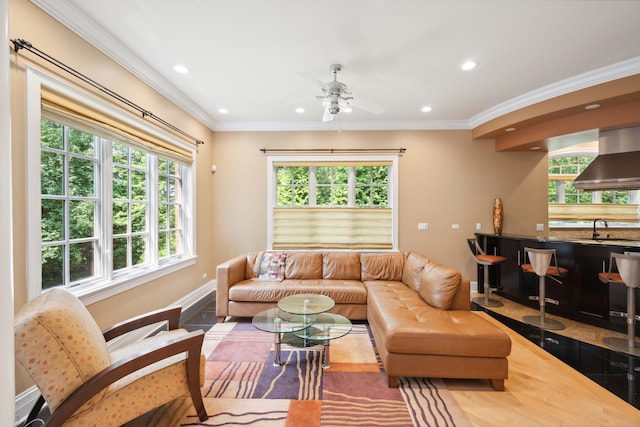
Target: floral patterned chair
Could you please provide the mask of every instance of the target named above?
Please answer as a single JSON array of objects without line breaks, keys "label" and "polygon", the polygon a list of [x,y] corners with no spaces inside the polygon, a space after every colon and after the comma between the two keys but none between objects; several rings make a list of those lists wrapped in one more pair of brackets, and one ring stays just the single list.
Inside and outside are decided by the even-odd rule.
[{"label": "floral patterned chair", "polygon": [[[42,394],[29,416],[27,423],[37,415],[46,400],[51,413],[46,426],[118,426],[178,397],[190,396],[199,418],[202,422],[208,418],[202,399],[201,388],[203,384],[204,360],[201,351],[204,335],[202,331],[189,332],[178,328],[181,309],[177,307],[155,311],[115,325],[101,332],[93,317],[80,301],[69,292],[61,289],[52,289],[25,304],[16,316],[14,326],[16,359],[31,376]],[[107,347],[107,341],[138,328],[166,321],[169,330],[111,350]]]}]

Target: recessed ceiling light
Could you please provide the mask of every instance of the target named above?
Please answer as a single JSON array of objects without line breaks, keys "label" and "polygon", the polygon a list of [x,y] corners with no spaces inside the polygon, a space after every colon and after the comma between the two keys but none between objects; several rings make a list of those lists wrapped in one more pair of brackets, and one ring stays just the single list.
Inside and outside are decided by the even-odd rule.
[{"label": "recessed ceiling light", "polygon": [[530,147],[530,150],[539,150],[542,148],[539,146],[534,146]]},{"label": "recessed ceiling light", "polygon": [[306,110],[302,107],[297,107],[295,111],[300,114],[304,113],[305,111]]},{"label": "recessed ceiling light", "polygon": [[594,103],[595,104],[591,104],[584,107],[586,110],[590,110],[599,108],[600,106],[600,104]]},{"label": "recessed ceiling light", "polygon": [[512,132],[516,130],[516,128],[514,127],[508,127],[510,128],[506,128],[505,131],[506,132]]},{"label": "recessed ceiling light", "polygon": [[186,66],[179,64],[174,66],[174,70],[179,73],[184,74],[188,73],[189,71],[189,70]]},{"label": "recessed ceiling light", "polygon": [[471,60],[467,61],[462,64],[461,69],[466,71],[471,70],[477,67],[478,63],[476,62],[478,61]]},{"label": "recessed ceiling light", "polygon": [[432,111],[432,107],[428,105],[424,106],[421,109],[422,112],[428,112]]},{"label": "recessed ceiling light", "polygon": [[228,114],[229,112],[229,110],[225,108],[220,108],[218,111],[219,113],[224,114]]},{"label": "recessed ceiling light", "polygon": [[344,111],[342,112],[349,113],[353,111],[351,107],[346,107],[342,110]]}]

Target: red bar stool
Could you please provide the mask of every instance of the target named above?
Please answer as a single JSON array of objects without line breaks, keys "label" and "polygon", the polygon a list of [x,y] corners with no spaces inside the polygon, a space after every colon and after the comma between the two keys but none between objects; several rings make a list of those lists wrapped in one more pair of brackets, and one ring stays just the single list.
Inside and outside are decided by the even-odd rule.
[{"label": "red bar stool", "polygon": [[[640,286],[640,256],[620,253],[610,253],[609,271],[599,273],[600,280],[604,283],[618,283],[627,286],[627,313],[620,313],[621,317],[626,317],[627,329],[627,339],[612,337],[605,337],[603,340],[604,344],[614,349],[631,355],[640,356],[640,347],[635,340],[635,328],[636,320],[640,320],[640,316],[636,315],[635,298],[635,289]],[[613,266],[615,262],[618,273],[613,272]]]},{"label": "red bar stool", "polygon": [[475,238],[467,239],[469,249],[473,256],[475,261],[483,271],[483,277],[478,273],[478,289],[482,283],[484,286],[484,296],[473,298],[472,301],[480,306],[489,307],[495,307],[502,306],[503,302],[490,298],[491,294],[491,288],[489,282],[489,267],[498,265],[506,260],[506,258],[502,256],[486,254],[482,249]]},{"label": "red bar stool", "polygon": [[557,266],[556,249],[544,249],[524,248],[525,252],[525,258],[528,254],[530,264],[522,264],[521,267],[525,273],[535,273],[539,278],[539,296],[529,296],[529,300],[539,300],[540,316],[524,316],[523,319],[525,323],[544,329],[555,330],[561,330],[565,328],[565,325],[555,320],[545,318],[545,308],[547,302],[558,305],[558,301],[546,297],[545,292],[545,278],[548,277],[561,284],[563,283],[558,278],[566,276],[569,270]]}]

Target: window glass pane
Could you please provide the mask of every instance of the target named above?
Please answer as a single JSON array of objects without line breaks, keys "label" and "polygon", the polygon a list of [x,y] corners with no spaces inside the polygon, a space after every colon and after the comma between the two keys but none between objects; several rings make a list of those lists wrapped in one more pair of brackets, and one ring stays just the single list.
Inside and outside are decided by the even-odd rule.
[{"label": "window glass pane", "polygon": [[94,161],[73,157],[69,158],[69,195],[73,196],[90,197],[94,196],[94,177]]},{"label": "window glass pane", "polygon": [[122,167],[114,166],[113,169],[113,185],[112,183],[113,198],[118,199],[129,199],[128,182],[128,169]]},{"label": "window glass pane", "polygon": [[75,129],[71,128],[67,128],[69,129],[68,141],[69,151],[73,153],[84,155],[90,157],[94,157],[94,137],[92,134]]},{"label": "window glass pane", "polygon": [[139,265],[145,263],[146,259],[145,258],[145,238],[142,236],[132,236],[132,265]]},{"label": "window glass pane", "polygon": [[131,232],[135,233],[138,232],[142,232],[146,231],[146,204],[142,203],[133,203],[131,207],[132,216],[131,225]]},{"label": "window glass pane", "polygon": [[170,205],[169,208],[168,216],[169,222],[169,228],[174,228],[176,227],[177,219],[177,210],[175,205]]},{"label": "window glass pane", "polygon": [[59,241],[64,239],[64,200],[57,200],[41,199],[41,238],[42,242],[52,242]]},{"label": "window glass pane", "polygon": [[279,185],[283,185],[292,184],[293,182],[293,178],[292,169],[287,167],[277,167],[276,172],[276,176],[277,184]]},{"label": "window glass pane", "polygon": [[280,206],[290,206],[293,204],[292,200],[292,196],[293,192],[291,187],[278,187],[277,190],[277,205]]},{"label": "window glass pane", "polygon": [[112,212],[113,210],[113,216],[112,220],[113,224],[113,234],[123,234],[127,233],[127,226],[129,222],[128,217],[128,208],[129,204],[124,202],[114,202]]},{"label": "window glass pane", "polygon": [[131,193],[131,198],[137,200],[146,200],[146,173],[133,170],[135,171],[131,171],[131,184],[132,188]]},{"label": "window glass pane", "polygon": [[372,198],[371,197],[371,186],[360,186],[356,188],[356,205],[361,206],[366,206],[371,205]]},{"label": "window glass pane", "polygon": [[44,147],[56,149],[63,149],[63,127],[61,124],[45,119],[41,120],[41,146]]},{"label": "window glass pane", "polygon": [[166,205],[160,205],[159,208],[158,213],[159,229],[166,229],[167,227],[168,206]]},{"label": "window glass pane", "polygon": [[158,238],[158,247],[159,257],[162,258],[168,256],[167,236],[167,232],[160,232]]},{"label": "window glass pane", "polygon": [[113,164],[128,165],[128,156],[129,150],[127,146],[117,143],[113,143],[112,148],[112,160]]},{"label": "window glass pane", "polygon": [[317,167],[316,170],[316,183],[320,185],[321,184],[331,184],[331,167]]},{"label": "window glass pane", "polygon": [[324,206],[331,205],[331,187],[327,186],[323,186],[321,187],[317,187],[316,192],[316,204],[320,206]]},{"label": "window glass pane", "polygon": [[179,233],[178,231],[174,231],[170,233],[170,243],[169,245],[170,255],[174,255],[178,252],[179,242]]},{"label": "window glass pane", "polygon": [[168,186],[168,178],[166,177],[162,177],[159,179],[158,188],[158,197],[159,201],[164,202],[168,201],[168,194],[167,190]]},{"label": "window glass pane", "polygon": [[84,243],[72,244],[69,246],[70,256],[70,272],[71,282],[73,282],[94,276],[93,275],[94,246],[93,242],[86,242]]},{"label": "window glass pane", "polygon": [[296,184],[308,184],[309,180],[309,178],[308,167],[294,167],[293,170],[293,183]]},{"label": "window glass pane", "polygon": [[372,188],[373,198],[372,205],[377,206],[388,206],[388,187],[382,187],[378,186]]},{"label": "window glass pane", "polygon": [[64,285],[64,267],[63,246],[51,246],[49,247],[43,247],[41,252],[42,278],[42,289],[48,289],[54,287]]},{"label": "window glass pane", "polygon": [[131,165],[136,168],[141,169],[146,169],[147,160],[146,155],[144,152],[136,149],[130,149],[131,151]]},{"label": "window glass pane", "polygon": [[95,204],[91,201],[77,201],[73,200],[69,202],[69,216],[74,219],[70,223],[69,230],[71,239],[88,238],[94,236],[94,208]]},{"label": "window glass pane", "polygon": [[334,188],[334,196],[333,205],[340,206],[346,206],[348,203],[348,187],[346,186],[337,186],[335,187]]},{"label": "window glass pane", "polygon": [[121,238],[113,238],[113,269],[118,270],[127,267],[127,247],[128,239],[125,237]]},{"label": "window glass pane", "polygon": [[41,194],[48,195],[63,195],[64,179],[64,156],[60,154],[45,151],[41,151]]},{"label": "window glass pane", "polygon": [[309,192],[308,187],[295,187],[294,190],[294,205],[308,205],[309,203]]},{"label": "window glass pane", "polygon": [[344,166],[341,166],[337,167],[333,167],[333,183],[336,184],[343,184],[343,185],[348,183],[349,169],[348,167]]},{"label": "window glass pane", "polygon": [[176,180],[169,178],[168,181],[168,200],[171,204],[172,203],[176,201],[176,184],[180,185],[176,181]]}]

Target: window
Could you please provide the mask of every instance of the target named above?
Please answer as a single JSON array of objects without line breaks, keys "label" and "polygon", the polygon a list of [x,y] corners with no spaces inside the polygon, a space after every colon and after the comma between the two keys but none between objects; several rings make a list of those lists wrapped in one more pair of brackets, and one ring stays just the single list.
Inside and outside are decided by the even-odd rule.
[{"label": "window", "polygon": [[[39,294],[42,290],[54,287],[66,287],[81,295],[109,295],[169,273],[194,262],[192,250],[194,235],[193,219],[188,213],[193,202],[193,192],[189,185],[194,170],[189,160],[132,138],[130,133],[121,134],[108,126],[102,127],[75,114],[67,114],[45,105],[40,109],[40,95],[29,99],[30,103],[37,104],[28,116],[40,138],[29,138],[29,212],[38,212],[29,218],[29,298]],[[76,95],[87,103],[92,100]]]},{"label": "window", "polygon": [[597,154],[597,148],[586,151],[582,150],[574,152],[568,151],[556,153],[550,153],[548,164],[548,194],[550,226],[581,225],[591,221],[595,218],[603,218],[610,222],[631,223],[638,223],[638,207],[637,203],[639,191],[619,190],[586,191],[577,189],[573,184],[573,180],[591,163]]},{"label": "window", "polygon": [[397,158],[383,158],[373,157],[368,159],[334,158],[303,158],[269,157],[269,190],[269,246],[274,249],[395,249],[397,230],[395,191],[397,179]]}]

